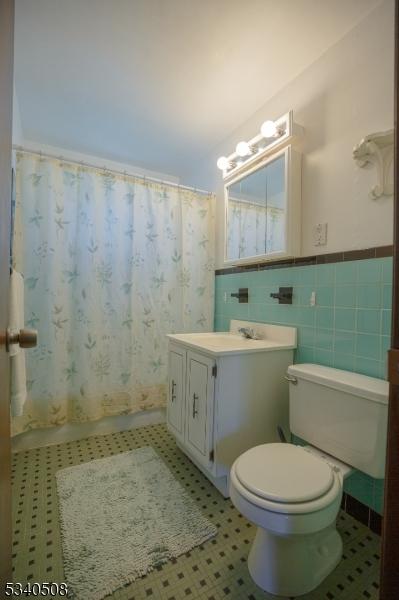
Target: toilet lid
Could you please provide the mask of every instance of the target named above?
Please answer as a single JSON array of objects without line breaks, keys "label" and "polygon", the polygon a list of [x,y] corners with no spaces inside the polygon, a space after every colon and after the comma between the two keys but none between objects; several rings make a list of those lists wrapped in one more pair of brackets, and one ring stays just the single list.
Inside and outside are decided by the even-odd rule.
[{"label": "toilet lid", "polygon": [[298,503],[313,500],[325,494],[332,486],[334,479],[332,469],[324,460],[309,453],[299,446],[282,443],[269,443],[252,448],[239,457],[235,464],[235,472],[242,485],[256,495],[276,502],[287,503]]}]

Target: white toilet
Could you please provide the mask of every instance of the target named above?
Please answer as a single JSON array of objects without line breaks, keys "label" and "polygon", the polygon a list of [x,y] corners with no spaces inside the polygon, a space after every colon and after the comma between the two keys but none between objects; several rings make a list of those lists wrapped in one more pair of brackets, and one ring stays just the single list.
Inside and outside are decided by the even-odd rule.
[{"label": "white toilet", "polygon": [[384,478],[387,422],[388,382],[358,374],[313,364],[300,364],[289,366],[287,378],[290,382],[290,428],[293,434],[313,445],[305,447],[282,443],[269,443],[252,448],[237,458],[231,469],[230,494],[232,502],[241,513],[259,527],[248,558],[249,572],[257,585],[271,594],[286,596],[302,595],[317,587],[339,562],[342,554],[342,542],[335,524],[343,493],[343,481],[353,467],[375,478]]}]

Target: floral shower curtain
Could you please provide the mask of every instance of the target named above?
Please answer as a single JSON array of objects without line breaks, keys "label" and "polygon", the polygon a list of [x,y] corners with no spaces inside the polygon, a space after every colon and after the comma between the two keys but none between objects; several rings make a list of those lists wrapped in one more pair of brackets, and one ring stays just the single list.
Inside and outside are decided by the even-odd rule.
[{"label": "floral shower curtain", "polygon": [[214,266],[214,216],[213,197],[170,186],[47,158],[35,154],[17,153],[15,226],[13,256],[14,268],[25,276],[25,324],[39,331],[38,347],[26,353],[28,394],[23,416],[13,419],[13,434],[33,428],[59,425],[71,421],[80,422],[164,406],[166,394],[167,362],[167,332],[213,330]]}]

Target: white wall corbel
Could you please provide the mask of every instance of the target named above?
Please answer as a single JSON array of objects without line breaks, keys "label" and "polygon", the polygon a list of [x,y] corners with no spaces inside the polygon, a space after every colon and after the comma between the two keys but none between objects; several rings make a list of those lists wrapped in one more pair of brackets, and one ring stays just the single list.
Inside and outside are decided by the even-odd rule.
[{"label": "white wall corbel", "polygon": [[387,131],[370,134],[363,138],[353,149],[353,157],[359,167],[364,167],[370,163],[376,165],[378,182],[370,191],[370,198],[377,199],[384,195],[393,195],[393,182],[389,180],[390,171],[393,159],[394,130],[392,129]]}]

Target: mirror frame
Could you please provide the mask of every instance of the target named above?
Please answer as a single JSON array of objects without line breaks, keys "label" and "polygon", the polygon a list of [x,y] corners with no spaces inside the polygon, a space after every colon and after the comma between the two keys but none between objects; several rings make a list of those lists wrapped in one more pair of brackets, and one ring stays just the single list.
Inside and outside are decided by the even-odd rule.
[{"label": "mirror frame", "polygon": [[[224,226],[223,231],[224,265],[231,266],[265,262],[293,257],[299,255],[300,249],[300,235],[301,231],[300,214],[301,182],[301,154],[290,144],[272,153],[262,157],[234,176],[225,181],[224,188]],[[235,259],[229,259],[227,254],[229,204],[229,187],[247,177],[275,160],[281,156],[285,156],[285,174],[284,172],[286,195],[286,220],[285,233],[286,245],[285,250]]]}]

